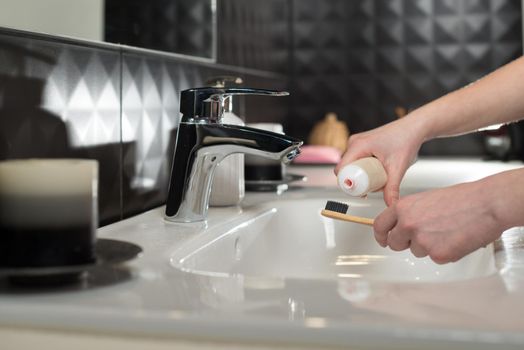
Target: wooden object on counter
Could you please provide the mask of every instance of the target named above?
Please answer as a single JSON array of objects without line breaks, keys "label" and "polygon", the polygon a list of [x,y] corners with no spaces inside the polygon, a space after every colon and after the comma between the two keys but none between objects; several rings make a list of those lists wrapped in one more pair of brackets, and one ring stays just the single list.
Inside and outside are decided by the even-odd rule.
[{"label": "wooden object on counter", "polygon": [[395,116],[396,114],[397,119],[400,119],[407,115],[410,112],[407,109],[401,106],[397,106],[394,111],[395,111]]},{"label": "wooden object on counter", "polygon": [[312,145],[330,146],[336,148],[342,152],[345,152],[347,145],[347,141],[350,134],[349,130],[345,122],[338,120],[336,113],[327,113],[323,120],[317,123],[313,128],[309,136],[308,143]]}]

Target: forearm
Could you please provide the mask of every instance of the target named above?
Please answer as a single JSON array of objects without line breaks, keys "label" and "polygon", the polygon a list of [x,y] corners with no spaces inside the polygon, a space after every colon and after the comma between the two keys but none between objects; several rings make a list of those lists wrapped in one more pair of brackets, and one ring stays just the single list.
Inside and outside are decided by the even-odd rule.
[{"label": "forearm", "polygon": [[375,238],[383,246],[388,246],[395,251],[410,248],[414,256],[421,257],[428,255],[437,263],[453,262],[494,241],[507,229],[517,226],[524,226],[524,167],[490,176],[480,180],[408,195],[389,206],[375,218],[374,224]]},{"label": "forearm", "polygon": [[516,226],[524,226],[524,168],[504,172],[484,178],[478,182],[482,191],[486,193],[486,205],[491,207],[491,211],[495,218],[504,229]]},{"label": "forearm", "polygon": [[414,111],[404,118],[406,123],[415,123],[423,134],[425,140],[467,133],[490,125],[515,121],[524,117],[524,58],[521,57],[472,84],[442,97]]}]

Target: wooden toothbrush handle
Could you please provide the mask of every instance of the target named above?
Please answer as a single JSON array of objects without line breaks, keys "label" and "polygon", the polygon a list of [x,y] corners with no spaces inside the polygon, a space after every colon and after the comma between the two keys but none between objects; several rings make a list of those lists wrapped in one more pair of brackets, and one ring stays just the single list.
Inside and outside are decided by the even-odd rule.
[{"label": "wooden toothbrush handle", "polygon": [[321,211],[321,215],[331,218],[344,221],[357,223],[366,225],[373,226],[374,220],[374,219],[344,214],[334,211],[324,209]]}]

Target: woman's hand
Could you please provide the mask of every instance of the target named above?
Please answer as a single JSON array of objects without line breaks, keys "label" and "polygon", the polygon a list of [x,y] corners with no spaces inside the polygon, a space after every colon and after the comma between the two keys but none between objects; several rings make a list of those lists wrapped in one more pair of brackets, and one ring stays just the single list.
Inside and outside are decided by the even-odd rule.
[{"label": "woman's hand", "polygon": [[389,206],[399,199],[399,189],[400,183],[407,169],[415,160],[420,146],[424,140],[425,133],[420,131],[419,123],[414,117],[412,121],[409,115],[402,119],[385,125],[376,129],[353,135],[348,139],[347,150],[335,170],[336,175],[343,166],[361,158],[373,156],[381,161],[386,171],[388,178],[387,182],[384,188],[384,199],[387,205]]},{"label": "woman's hand", "polygon": [[[440,264],[456,261],[477,249],[490,243],[499,237],[505,229],[511,227],[510,220],[504,220],[503,215],[499,215],[502,202],[497,199],[497,187],[492,185],[493,179],[487,178],[479,181],[461,184],[450,187],[423,192],[404,197],[384,210],[375,220],[374,227],[376,241],[383,247],[389,246],[392,250],[399,251],[409,248],[416,257],[423,257],[429,255],[432,260]],[[511,198],[507,198],[507,204],[511,205]]]}]

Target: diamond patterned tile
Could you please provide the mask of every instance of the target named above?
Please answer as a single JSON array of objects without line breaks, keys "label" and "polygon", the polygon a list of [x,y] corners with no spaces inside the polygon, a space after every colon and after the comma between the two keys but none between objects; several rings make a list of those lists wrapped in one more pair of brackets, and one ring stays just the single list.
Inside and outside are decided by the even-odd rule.
[{"label": "diamond patterned tile", "polygon": [[436,16],[449,15],[453,16],[461,12],[462,1],[452,0],[433,0],[433,3],[434,13]]},{"label": "diamond patterned tile", "polygon": [[330,6],[326,6],[316,9],[320,11],[320,16],[329,22],[346,22],[348,17],[348,10],[347,12],[349,2],[346,0],[330,0]]},{"label": "diamond patterned tile", "polygon": [[173,62],[153,56],[143,56],[126,52],[123,57],[122,96],[122,136],[124,151],[124,189],[123,193],[124,215],[128,216],[162,204],[166,197],[179,114],[178,98],[181,90],[201,85],[202,80],[196,66]]},{"label": "diamond patterned tile", "polygon": [[398,19],[403,16],[403,12],[404,6],[403,7],[404,0],[390,0],[388,1],[375,1],[375,5],[376,7],[375,12],[375,16],[381,19],[385,18]]},{"label": "diamond patterned tile", "polygon": [[102,225],[121,218],[120,201],[120,142],[119,57],[118,52],[90,47],[85,47],[6,33],[1,33],[0,38],[0,98],[2,102],[0,110],[0,158],[63,157],[72,157],[96,159],[100,163],[99,208],[99,217]]},{"label": "diamond patterned tile", "polygon": [[420,46],[428,47],[433,41],[433,25],[431,17],[414,16],[405,19],[404,24],[404,40],[408,48]]},{"label": "diamond patterned tile", "polygon": [[[376,1],[364,0],[353,0],[348,2],[348,18],[355,19],[361,18],[367,20],[372,20],[376,11]],[[299,7],[302,8],[302,6]]]},{"label": "diamond patterned tile", "polygon": [[406,97],[411,101],[421,101],[421,103],[428,102],[434,98],[434,94],[438,94],[442,95],[446,92],[438,89],[439,86],[431,75],[427,74],[427,72],[422,72],[420,73],[414,73],[407,76],[405,80],[406,92]]},{"label": "diamond patterned tile", "polygon": [[461,19],[457,16],[444,16],[435,18],[433,32],[434,30],[434,41],[439,44],[459,45],[461,40],[461,35],[463,26]]},{"label": "diamond patterned tile", "polygon": [[[394,118],[394,107],[401,106],[412,109],[475,80],[522,54],[521,3],[517,0],[358,0],[348,1],[345,7],[340,7],[337,2],[317,0],[293,1],[293,51],[291,77],[291,91],[297,98],[292,98],[291,119],[306,117],[307,123],[289,122],[293,133],[300,137],[307,137],[308,125],[321,118],[326,108],[339,111],[353,132],[361,131],[378,126]],[[343,26],[336,21],[332,23],[325,18],[325,14],[330,13],[330,8],[347,13],[338,17],[347,19]],[[328,96],[341,85],[340,80],[346,80],[347,94],[346,99]],[[462,142],[471,141],[471,149],[482,155],[483,149],[473,138],[463,137]],[[337,58],[336,64],[322,55],[327,51],[318,42],[330,42],[329,55]],[[325,35],[345,32],[346,41],[340,42],[336,36],[330,40]],[[440,146],[445,154],[450,150],[438,142],[435,147],[429,147],[424,151],[435,152]],[[311,81],[322,82],[322,93],[318,94],[318,84],[310,84]],[[339,30],[329,29],[330,25]]]},{"label": "diamond patterned tile", "polygon": [[212,57],[213,22],[209,4],[209,0],[152,0],[148,1],[134,0],[107,0],[105,7],[106,17],[106,27],[105,40],[109,42],[120,43],[132,46],[140,47],[203,57]]},{"label": "diamond patterned tile", "polygon": [[522,46],[518,43],[497,43],[493,44],[493,51],[494,55],[492,57],[492,66],[497,66],[495,67],[501,66],[509,62],[522,55]]},{"label": "diamond patterned tile", "polygon": [[375,24],[371,21],[356,18],[356,19],[350,21],[347,25],[347,38],[346,45],[352,49],[350,50],[356,49],[373,48],[375,44]]},{"label": "diamond patterned tile", "polygon": [[520,16],[516,13],[512,13],[510,14],[502,14],[497,17],[492,19],[491,24],[492,26],[491,31],[492,35],[491,37],[495,44],[500,43],[509,43],[518,44],[522,34],[520,33],[521,27],[521,21]]},{"label": "diamond patterned tile", "polygon": [[189,55],[212,57],[214,53],[212,52],[213,30],[213,15],[210,9],[210,0],[184,0],[170,3],[177,4],[177,15],[173,27],[177,28],[176,38],[177,40],[177,52],[183,53]]},{"label": "diamond patterned tile", "polygon": [[347,59],[348,63],[348,74],[373,74],[376,69],[376,59],[375,50],[366,48],[362,49],[360,48],[356,48],[349,51]]},{"label": "diamond patterned tile", "polygon": [[489,13],[491,8],[491,0],[463,0],[464,8],[464,12],[468,14],[476,14],[474,13],[484,14]]},{"label": "diamond patterned tile", "polygon": [[430,76],[433,70],[434,64],[434,51],[431,47],[425,46],[419,45],[421,46],[414,46],[408,47],[405,53],[405,65],[410,74],[405,75],[409,77],[415,74],[424,73]]},{"label": "diamond patterned tile", "polygon": [[[228,0],[218,2],[217,15],[219,29],[218,46],[217,50],[218,62],[231,65],[287,74],[289,63],[291,30],[289,20],[291,0],[268,0],[262,1]],[[340,1],[332,1],[336,6],[340,6]],[[327,12],[326,16],[332,16],[332,12]],[[308,16],[307,10],[303,15]]]},{"label": "diamond patterned tile", "polygon": [[426,18],[430,17],[433,12],[433,0],[412,0],[410,1],[404,1],[404,8],[405,18],[415,18],[419,17]]},{"label": "diamond patterned tile", "polygon": [[521,1],[517,0],[489,0],[490,6],[491,4],[491,9],[497,16],[503,14],[520,14],[522,3],[521,5]]},{"label": "diamond patterned tile", "polygon": [[375,51],[376,57],[376,72],[385,74],[398,73],[402,72],[404,67],[404,51],[401,47],[395,46],[385,46]]},{"label": "diamond patterned tile", "polygon": [[388,18],[384,19],[380,18],[380,19],[376,21],[375,44],[376,46],[381,47],[387,46],[400,47],[399,43],[403,42],[404,32],[403,22],[398,20]]},{"label": "diamond patterned tile", "polygon": [[488,12],[483,14],[471,15],[464,16],[463,26],[464,30],[464,40],[468,43],[486,43],[486,38],[491,38],[491,18]]},{"label": "diamond patterned tile", "polygon": [[437,45],[434,52],[435,66],[436,71],[441,73],[458,71],[463,63],[461,60],[462,51],[460,46],[456,45],[442,44],[444,45]]}]

